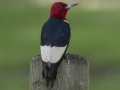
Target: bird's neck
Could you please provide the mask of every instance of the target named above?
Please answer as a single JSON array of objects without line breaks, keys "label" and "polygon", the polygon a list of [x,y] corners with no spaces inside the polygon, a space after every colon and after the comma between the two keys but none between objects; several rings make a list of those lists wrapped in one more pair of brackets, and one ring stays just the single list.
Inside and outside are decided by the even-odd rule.
[{"label": "bird's neck", "polygon": [[56,18],[60,19],[67,20],[66,17],[58,15],[50,15],[50,18]]}]

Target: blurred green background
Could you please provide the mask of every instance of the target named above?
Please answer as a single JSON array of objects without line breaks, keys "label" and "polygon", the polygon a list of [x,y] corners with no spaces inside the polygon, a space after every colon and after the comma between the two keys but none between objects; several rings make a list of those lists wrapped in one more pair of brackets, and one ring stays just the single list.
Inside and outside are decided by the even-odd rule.
[{"label": "blurred green background", "polygon": [[[90,65],[90,90],[120,90],[120,1],[118,0],[91,0],[91,2],[88,0],[80,0],[82,1],[77,0],[73,1],[74,0],[66,1],[68,0],[65,1],[69,3],[74,2],[80,2],[79,6],[77,6],[73,8],[68,12],[67,19],[69,20],[71,27],[71,31],[72,35],[71,38],[70,45],[67,52],[79,54],[83,56],[89,61]],[[29,64],[31,59],[34,55],[38,55],[40,52],[39,46],[40,42],[40,34],[42,26],[44,23],[49,17],[49,13],[50,5],[55,1],[53,0],[46,1],[35,0],[37,1],[28,0],[22,1],[24,0],[1,0],[0,3],[0,90],[29,90]]]}]

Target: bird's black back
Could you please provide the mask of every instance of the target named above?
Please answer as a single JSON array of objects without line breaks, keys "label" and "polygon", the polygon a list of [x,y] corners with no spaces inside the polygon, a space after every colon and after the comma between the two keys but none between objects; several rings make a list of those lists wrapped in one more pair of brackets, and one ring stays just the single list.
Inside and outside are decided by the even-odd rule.
[{"label": "bird's black back", "polygon": [[54,46],[61,47],[65,46],[69,44],[70,36],[70,28],[69,24],[65,22],[61,19],[55,18],[49,18],[45,24],[43,26],[41,36],[41,45],[44,46],[44,45],[51,46],[51,47]]}]

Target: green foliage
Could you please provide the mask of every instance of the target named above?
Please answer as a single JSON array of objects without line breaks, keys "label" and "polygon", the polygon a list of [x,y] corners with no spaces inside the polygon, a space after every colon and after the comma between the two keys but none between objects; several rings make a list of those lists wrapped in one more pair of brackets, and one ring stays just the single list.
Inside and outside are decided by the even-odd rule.
[{"label": "green foliage", "polygon": [[[75,53],[83,55],[87,59],[89,60],[91,67],[91,76],[90,89],[93,90],[113,90],[112,85],[117,88],[119,87],[118,83],[120,83],[119,81],[116,82],[120,73],[117,72],[119,67],[120,59],[119,61],[120,55],[120,39],[119,41],[120,35],[119,36],[120,30],[120,9],[108,10],[89,10],[74,8],[74,9],[69,10],[67,18],[70,23],[71,27],[71,35],[72,33],[69,49],[68,47],[68,52],[71,53]],[[29,74],[28,76],[29,68],[29,64],[31,57],[40,53],[39,45],[40,43],[40,34],[42,26],[44,23],[49,17],[49,8],[42,7],[26,6],[0,6],[0,72],[1,70],[0,77],[0,83],[2,87],[0,87],[1,90],[27,90],[29,86]],[[103,78],[101,74],[105,73]],[[95,74],[95,73],[99,73],[100,74]],[[112,73],[114,70],[114,74]]]}]

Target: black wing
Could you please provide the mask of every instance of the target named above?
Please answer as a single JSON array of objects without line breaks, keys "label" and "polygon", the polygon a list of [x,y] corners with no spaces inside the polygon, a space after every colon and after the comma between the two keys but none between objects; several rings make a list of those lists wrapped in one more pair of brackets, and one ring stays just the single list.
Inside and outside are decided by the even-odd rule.
[{"label": "black wing", "polygon": [[50,46],[54,46],[61,47],[65,46],[69,44],[70,36],[70,28],[69,24],[60,19],[55,18],[52,18],[48,19],[48,20],[44,25],[42,29],[41,38],[41,45],[44,46],[45,45]]}]

